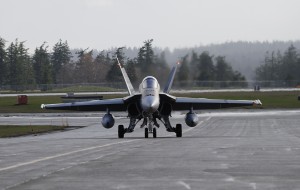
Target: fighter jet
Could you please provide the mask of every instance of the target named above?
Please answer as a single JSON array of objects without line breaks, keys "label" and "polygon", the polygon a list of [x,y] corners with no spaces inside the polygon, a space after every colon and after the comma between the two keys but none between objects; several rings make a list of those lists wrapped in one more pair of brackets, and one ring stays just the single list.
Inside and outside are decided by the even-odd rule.
[{"label": "fighter jet", "polygon": [[176,64],[172,69],[168,77],[168,81],[162,91],[157,79],[152,76],[148,76],[143,79],[139,87],[139,92],[135,91],[129,78],[124,68],[117,58],[122,74],[126,84],[129,95],[123,98],[119,98],[102,100],[96,100],[81,102],[50,104],[42,104],[41,109],[69,110],[86,111],[105,111],[106,113],[103,117],[101,122],[103,126],[108,129],[112,128],[115,123],[114,116],[110,113],[123,111],[128,113],[129,125],[126,129],[123,124],[118,125],[118,138],[124,138],[125,133],[132,133],[139,121],[142,121],[140,128],[144,128],[145,138],[148,138],[150,132],[155,139],[157,136],[157,130],[160,126],[158,120],[163,124],[168,132],[172,132],[176,134],[176,137],[182,137],[182,124],[176,124],[175,127],[171,125],[170,119],[172,111],[186,111],[185,120],[186,125],[190,127],[195,127],[199,122],[198,116],[193,110],[212,109],[249,106],[258,105],[262,105],[261,100],[232,100],[214,99],[198,98],[176,97],[169,94],[173,83],[175,74],[179,63]]}]

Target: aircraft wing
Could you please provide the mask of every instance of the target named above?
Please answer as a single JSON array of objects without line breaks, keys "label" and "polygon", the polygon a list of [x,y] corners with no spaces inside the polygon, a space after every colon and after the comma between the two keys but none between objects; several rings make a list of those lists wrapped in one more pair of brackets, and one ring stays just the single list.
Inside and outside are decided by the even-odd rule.
[{"label": "aircraft wing", "polygon": [[117,98],[115,99],[99,100],[95,100],[80,102],[67,103],[49,104],[42,104],[41,107],[43,109],[66,110],[87,111],[105,111],[108,109],[111,111],[126,111],[127,109],[127,105],[126,101],[122,98]]},{"label": "aircraft wing", "polygon": [[175,102],[173,102],[172,107],[173,111],[180,110],[189,110],[192,106],[194,110],[207,109],[218,109],[223,108],[242,107],[247,106],[262,105],[261,101],[259,100],[232,100],[216,99],[196,98],[176,97]]}]

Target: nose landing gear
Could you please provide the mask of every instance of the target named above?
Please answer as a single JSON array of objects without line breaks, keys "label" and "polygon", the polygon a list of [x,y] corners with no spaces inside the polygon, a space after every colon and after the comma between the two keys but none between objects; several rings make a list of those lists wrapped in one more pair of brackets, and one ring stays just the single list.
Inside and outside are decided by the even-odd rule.
[{"label": "nose landing gear", "polygon": [[148,129],[148,128],[145,128],[145,138],[148,138],[148,132],[149,134]]},{"label": "nose landing gear", "polygon": [[157,129],[155,128],[159,128],[159,125],[156,120],[151,114],[150,116],[144,117],[144,120],[141,126],[141,128],[145,127],[145,138],[148,138],[149,137],[149,133],[152,133],[153,134],[153,138],[156,138],[157,136]]},{"label": "nose landing gear", "polygon": [[145,138],[148,138],[149,137],[149,133],[152,133],[153,134],[153,138],[156,138],[157,136],[157,132],[156,128],[154,128],[150,129],[150,126],[149,128],[145,128]]}]

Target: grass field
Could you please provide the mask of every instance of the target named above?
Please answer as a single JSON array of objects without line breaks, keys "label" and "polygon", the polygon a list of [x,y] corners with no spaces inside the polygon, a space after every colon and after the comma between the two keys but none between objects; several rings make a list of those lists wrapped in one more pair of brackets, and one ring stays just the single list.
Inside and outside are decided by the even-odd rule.
[{"label": "grass field", "polygon": [[47,126],[49,125],[43,126],[33,126],[35,125],[29,126],[25,126],[7,125],[0,125],[0,138],[9,137],[15,137],[25,135],[36,134],[48,132],[62,130],[66,129],[69,126]]},{"label": "grass field", "polygon": [[0,100],[0,113],[38,113],[49,112],[49,110],[44,110],[40,108],[40,105],[44,103],[54,103],[61,102],[61,100],[60,96],[31,96],[33,97],[28,97],[28,104],[26,105],[17,105],[17,97],[1,97]]},{"label": "grass field", "polygon": [[[266,109],[271,109],[300,108],[300,103],[297,99],[300,92],[294,91],[289,92],[219,92],[201,93],[179,94],[172,94],[178,96],[192,97],[199,98],[227,99],[248,100],[253,100],[260,99],[263,104],[261,108]],[[42,104],[61,103],[61,99],[60,96],[29,96],[28,99],[28,105],[16,105],[17,101],[17,97],[0,97],[0,113],[34,113],[57,112],[66,112],[64,111],[60,111],[44,110],[40,108],[41,103]],[[123,97],[123,95],[104,95],[104,99]]]},{"label": "grass field", "polygon": [[[94,86],[82,85],[76,85],[78,86],[73,86],[61,88],[55,88],[44,91],[46,93],[61,93],[78,92],[114,92],[123,91],[127,89],[121,89],[109,87]],[[23,91],[17,93],[44,93],[40,90],[25,90]],[[0,93],[5,94],[12,94],[16,93],[16,91],[10,90],[0,90]]]},{"label": "grass field", "polygon": [[[189,94],[188,97],[193,97],[197,98],[198,97],[216,99],[226,99],[247,100],[253,100],[260,99],[263,105],[261,108],[266,109],[277,109],[300,108],[300,101],[298,101],[298,97],[300,94],[300,92],[294,91],[284,91],[280,92],[219,92],[205,93],[193,94]],[[180,94],[175,94],[176,96],[180,96]]]}]

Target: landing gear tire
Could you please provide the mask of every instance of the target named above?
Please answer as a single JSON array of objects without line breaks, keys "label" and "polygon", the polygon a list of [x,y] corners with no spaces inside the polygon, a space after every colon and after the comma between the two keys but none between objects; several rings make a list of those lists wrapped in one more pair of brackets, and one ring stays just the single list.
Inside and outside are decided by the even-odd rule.
[{"label": "landing gear tire", "polygon": [[176,130],[175,128],[176,136],[177,137],[182,137],[182,125],[180,124],[176,124]]},{"label": "landing gear tire", "polygon": [[145,128],[145,138],[148,138],[148,128]]},{"label": "landing gear tire", "polygon": [[119,125],[118,128],[118,137],[120,138],[124,138],[125,131],[124,126],[125,125]]},{"label": "landing gear tire", "polygon": [[156,128],[153,128],[153,138],[156,138],[157,137],[157,133]]}]

